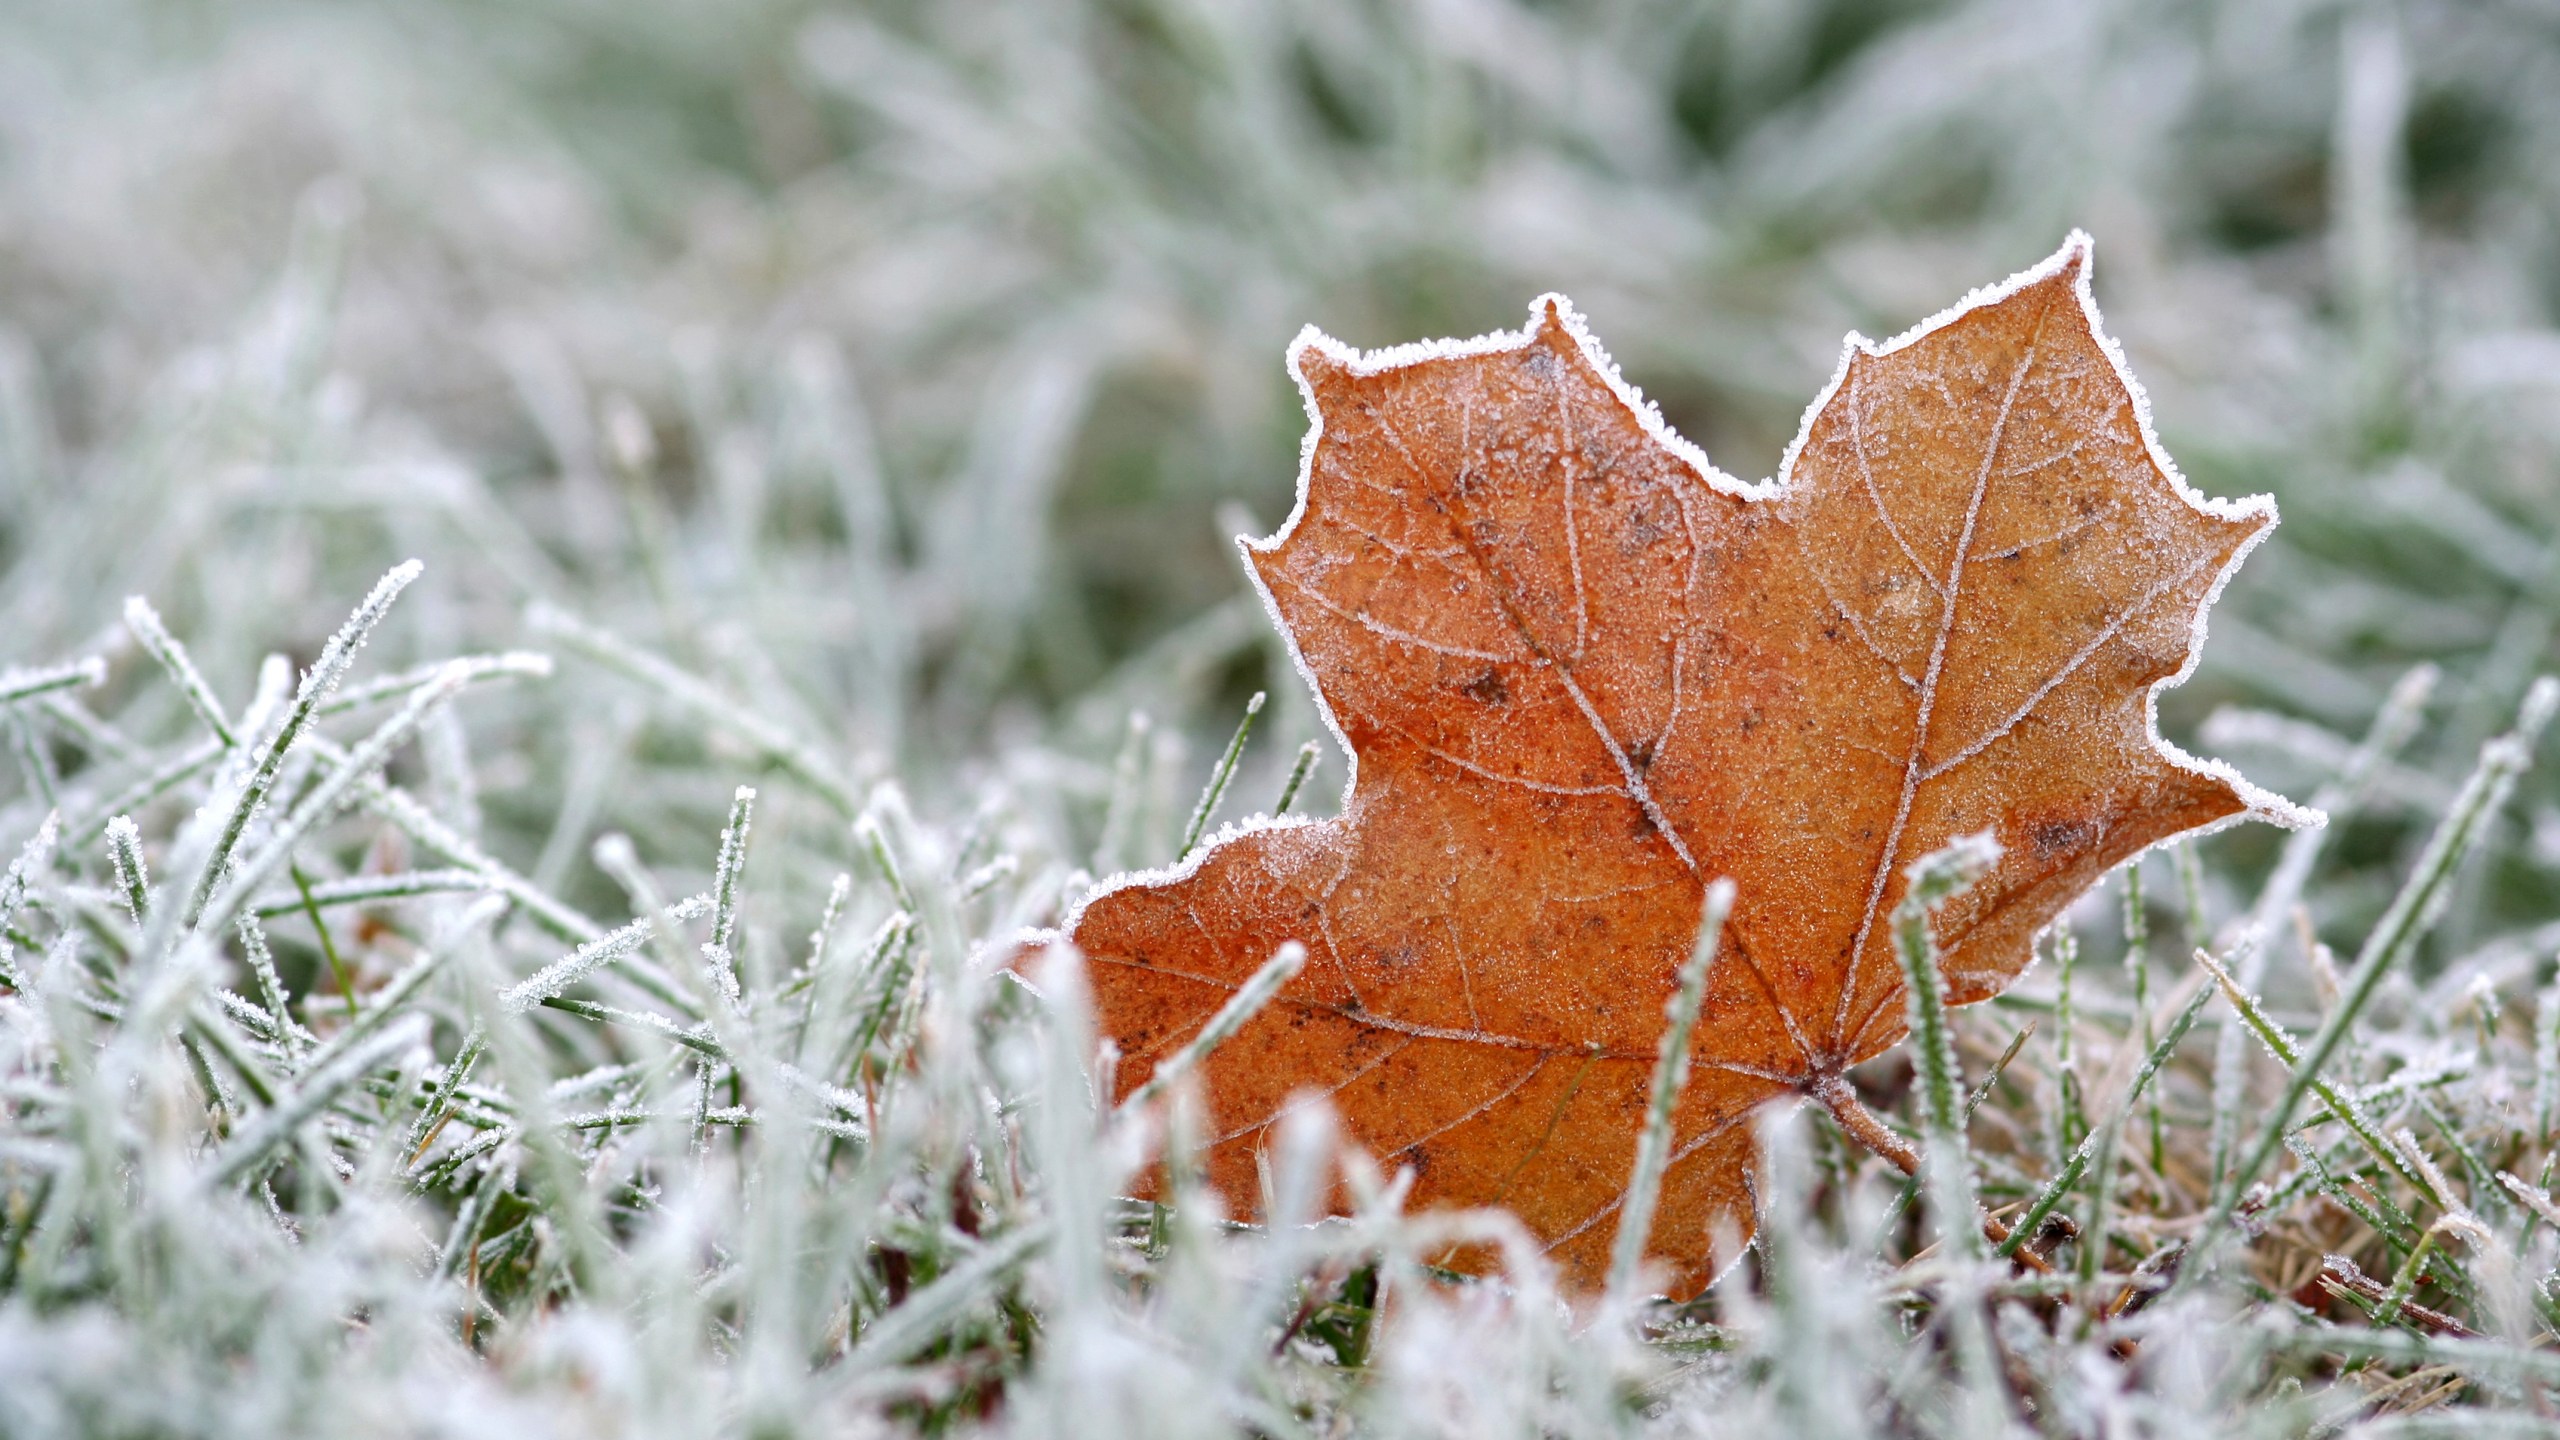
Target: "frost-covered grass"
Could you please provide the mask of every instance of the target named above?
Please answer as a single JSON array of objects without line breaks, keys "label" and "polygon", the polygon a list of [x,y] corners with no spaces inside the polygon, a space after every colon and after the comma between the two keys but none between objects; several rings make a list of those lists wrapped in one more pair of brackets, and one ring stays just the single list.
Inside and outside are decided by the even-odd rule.
[{"label": "frost-covered grass", "polygon": [[[2560,787],[2531,763],[2560,614],[2560,37],[2531,6],[1937,4],[1081,3],[1012,7],[556,0],[186,6],[33,0],[0,16],[0,718],[0,1435],[372,1433],[1736,1434],[2510,1434],[2555,1412]],[[1730,471],[1765,474],[1850,328],[1884,335],[2047,252],[2072,223],[2099,236],[2098,288],[2180,463],[2208,491],[2276,493],[2287,519],[2222,601],[2200,674],[2163,703],[2169,734],[2339,818],[2323,833],[2229,832],[2116,877],[2010,997],[1948,1017],[1953,1073],[1888,1057],[1860,1082],[1939,1162],[1926,1200],[1811,1111],[1773,1119],[1762,1243],[1705,1301],[1567,1307],[1500,1217],[1403,1216],[1394,1181],[1348,1161],[1355,1220],[1224,1226],[1181,1171],[1187,1098],[1098,1116],[1071,977],[1037,995],[989,974],[984,941],[1049,918],[1096,873],[1173,859],[1249,694],[1271,696],[1211,823],[1272,805],[1319,726],[1224,544],[1283,513],[1303,419],[1278,360],[1306,321],[1365,346],[1515,324],[1530,294],[1569,291],[1629,373]],[[1302,1216],[1343,1161],[1311,1121],[1274,1150],[1273,1213]],[[2023,1272],[1932,1217],[1968,1184],[2042,1258]],[[1462,1225],[1513,1256],[1499,1282],[1452,1284],[1421,1266]],[[1174,1204],[1117,1200],[1131,1167],[1170,1150]],[[1343,769],[1326,753],[1296,804],[1328,809]]]}]

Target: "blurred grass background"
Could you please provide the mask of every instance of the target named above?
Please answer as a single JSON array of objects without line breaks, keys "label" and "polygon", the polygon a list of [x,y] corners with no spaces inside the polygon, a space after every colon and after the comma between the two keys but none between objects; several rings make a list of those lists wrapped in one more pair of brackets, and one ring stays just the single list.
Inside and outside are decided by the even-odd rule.
[{"label": "blurred grass background", "polygon": [[[312,644],[363,580],[413,550],[438,576],[408,647],[510,639],[528,599],[551,598],[787,704],[870,772],[949,777],[1063,714],[1082,753],[1106,759],[1132,703],[1209,733],[1257,682],[1281,697],[1278,755],[1314,729],[1243,591],[1227,536],[1285,515],[1303,418],[1278,357],[1302,323],[1367,346],[1515,324],[1538,290],[1572,293],[1628,373],[1729,471],[1766,475],[1850,328],[1886,335],[2049,252],[2071,224],[2100,238],[2099,290],[2179,460],[2208,491],[2274,491],[2287,519],[2220,608],[2201,679],[2164,700],[2179,739],[2218,701],[2240,701],[2352,731],[2413,657],[2447,664],[2456,711],[2437,758],[2460,764],[2547,656],[2555,598],[2552,398],[2560,382],[2560,17],[2540,5],[1631,3],[824,5],[782,0],[297,5],[17,0],[0,47],[0,536],[13,659],[67,653],[138,591],[235,673],[278,638]],[[491,806],[526,824],[566,766],[536,763]],[[547,761],[567,754],[575,728],[527,740]],[[2542,823],[2535,867],[2560,858],[2560,821]]]},{"label": "blurred grass background", "polygon": [[[186,732],[186,710],[116,623],[125,595],[148,594],[228,695],[278,646],[305,663],[373,578],[411,554],[429,567],[367,654],[382,670],[467,648],[550,647],[567,673],[438,712],[397,774],[491,852],[596,913],[628,913],[587,842],[627,832],[654,865],[705,872],[734,783],[782,752],[664,688],[603,679],[571,615],[660,654],[808,748],[758,820],[762,878],[813,912],[871,783],[898,778],[954,857],[1019,856],[997,919],[1041,920],[1084,871],[1164,858],[1217,743],[1253,689],[1274,697],[1230,810],[1262,807],[1315,715],[1245,587],[1228,538],[1286,514],[1305,420],[1280,356],[1303,323],[1365,346],[1514,326],[1540,290],[1571,293],[1629,377],[1730,472],[1767,475],[1852,329],[1887,336],[2049,253],[2075,224],[2098,237],[2097,291],[2179,463],[2209,493],[2274,492],[2286,519],[2221,601],[2199,675],[2161,700],[2170,737],[2306,799],[2413,662],[2444,668],[2430,725],[2334,838],[2307,916],[2342,950],[2369,927],[2469,761],[2552,657],[2560,575],[2560,10],[2527,0],[2378,3],[1531,3],[1527,0],[1063,0],[1042,4],[12,0],[0,22],[0,661],[32,665],[97,651],[113,664],[94,709],[155,744]],[[2530,776],[2387,1012],[2481,985],[2521,998],[2559,942],[2560,786]],[[8,845],[116,749],[57,710],[9,718],[24,774],[0,810]],[[2203,847],[2206,926],[2245,908],[2278,838],[2243,829]],[[295,989],[328,988],[318,951],[280,921],[279,952]],[[2286,959],[2269,988],[2307,1008],[2313,987]],[[1309,792],[1321,809],[1342,777],[1333,755]],[[342,843],[339,868],[397,866]]]}]

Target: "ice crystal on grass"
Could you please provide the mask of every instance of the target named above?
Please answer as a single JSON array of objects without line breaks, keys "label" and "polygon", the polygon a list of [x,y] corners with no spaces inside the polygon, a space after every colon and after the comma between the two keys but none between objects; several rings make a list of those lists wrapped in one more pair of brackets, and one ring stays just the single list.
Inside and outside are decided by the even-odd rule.
[{"label": "ice crystal on grass", "polygon": [[[2525,1433],[2553,1404],[2560,1058],[2553,770],[2518,717],[2554,658],[2560,332],[2546,282],[2560,140],[2545,22],[2515,7],[1658,5],[1073,3],[1060,7],[307,4],[32,4],[0,25],[0,585],[0,1434],[94,1434],[2265,1435]],[[1205,1110],[1179,1079],[1115,1114],[1077,1063],[1078,1000],[998,976],[999,941],[1058,920],[1100,873],[1177,863],[1190,820],[1325,809],[1342,770],[1226,550],[1286,512],[1299,418],[1277,358],[1304,323],[1367,346],[1512,322],[1522,295],[1568,290],[1675,426],[1742,473],[1768,473],[1844,329],[1881,334],[2083,224],[2114,247],[2103,296],[2199,489],[2277,495],[2288,521],[2222,601],[2200,670],[2160,720],[2338,819],[2283,843],[2233,833],[2124,873],[2078,911],[2067,1015],[2055,965],[1946,1026],[1970,1188],[2009,1233],[1980,1258],[1814,1111],[1769,1114],[1752,1255],[1700,1303],[1573,1309],[1505,1214],[1422,1215],[1310,1105],[1264,1155],[1268,1229],[1220,1217],[1194,1166]],[[1883,1127],[1920,1128],[1911,1070],[1888,1059],[1851,1076]],[[414,555],[425,572],[371,609],[363,649],[329,639],[378,579]],[[1430,1264],[1459,1242],[1499,1261],[1464,1283]],[[1255,690],[1273,697],[1231,765],[1221,749]]]}]

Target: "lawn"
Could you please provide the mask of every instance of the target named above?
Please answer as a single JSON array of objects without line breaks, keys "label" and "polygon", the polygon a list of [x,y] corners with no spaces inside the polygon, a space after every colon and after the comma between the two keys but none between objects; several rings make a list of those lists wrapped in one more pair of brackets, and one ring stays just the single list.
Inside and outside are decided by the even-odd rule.
[{"label": "lawn", "polygon": [[[0,1029],[0,1435],[2509,1435],[2551,1424],[2559,1380],[2560,794],[2547,741],[2560,567],[2560,19],[2530,3],[2037,3],[1060,0],[1047,4],[20,0],[0,25]],[[2046,1211],[2041,1271],[1968,1258],[1900,1175],[1810,1107],[1764,1117],[1760,1238],[1722,1283],[1686,1304],[1568,1294],[1506,1216],[1419,1212],[1312,1113],[1273,1136],[1262,1225],[1234,1224],[1186,1169],[1196,1105],[1100,1106],[1081,994],[1006,976],[1011,936],[1056,921],[1103,876],[1176,860],[1194,824],[1337,808],[1347,765],[1234,551],[1288,515],[1307,416],[1282,360],[1305,324],[1364,348],[1518,326],[1533,295],[1564,291],[1669,422],[1735,476],[1770,475],[1851,332],[1886,337],[2051,253],[2074,226],[2097,237],[2096,293],[2185,475],[2209,495],[2273,494],[2284,520],[2218,600],[2198,670],[2158,699],[2162,733],[2332,817],[2322,830],[2244,826],[2150,852],[2076,905],[2011,991],[1950,1017],[1964,1128],[1932,1139],[1997,1215]],[[1921,1133],[1934,1066],[1904,1046],[1855,1077],[1887,1122]],[[1438,1270],[1454,1234],[1506,1257],[1487,1277]],[[1253,694],[1269,697],[1230,775],[1219,762]],[[1162,1203],[1125,1198],[1168,1155]]]}]

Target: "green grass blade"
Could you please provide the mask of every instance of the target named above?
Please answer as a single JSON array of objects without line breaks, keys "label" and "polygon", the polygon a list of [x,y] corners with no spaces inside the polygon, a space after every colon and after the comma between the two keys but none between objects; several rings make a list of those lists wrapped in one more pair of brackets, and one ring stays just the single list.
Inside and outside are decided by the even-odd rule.
[{"label": "green grass blade", "polygon": [[1186,858],[1195,850],[1231,780],[1238,762],[1266,699],[1266,693],[1257,691],[1247,703],[1244,713],[1187,822],[1176,860]]},{"label": "green grass blade", "polygon": [[[2247,1156],[2221,1186],[2198,1239],[2197,1252],[2211,1259],[2213,1244],[2221,1238],[2242,1195],[2281,1148],[2293,1115],[2321,1078],[2321,1072],[2346,1039],[2385,976],[2425,932],[2455,871],[2478,843],[2519,776],[2531,763],[2532,749],[2560,701],[2560,682],[2546,676],[2535,682],[2521,708],[2515,731],[2484,744],[2479,763],[2420,855],[2408,879],[2366,941],[2337,1004],[2303,1051]],[[2181,1274],[2182,1284],[2205,1267],[2191,1263]]]},{"label": "green grass blade", "polygon": [[1732,881],[1719,878],[1706,887],[1696,938],[1665,1006],[1666,1027],[1659,1042],[1645,1122],[1614,1239],[1606,1293],[1620,1310],[1632,1303],[1651,1233],[1662,1181],[1670,1159],[1674,1119],[1690,1070],[1691,1045],[1723,927],[1735,899]]}]

